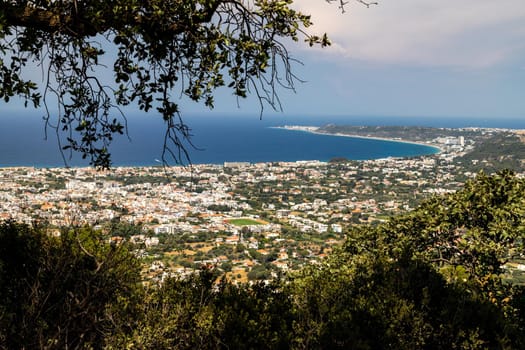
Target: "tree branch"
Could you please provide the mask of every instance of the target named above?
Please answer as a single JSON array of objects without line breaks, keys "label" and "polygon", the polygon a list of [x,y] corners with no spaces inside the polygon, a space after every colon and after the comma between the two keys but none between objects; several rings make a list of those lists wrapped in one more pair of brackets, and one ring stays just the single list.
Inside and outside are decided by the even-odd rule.
[{"label": "tree branch", "polygon": [[[329,46],[328,38],[308,34],[305,29],[311,25],[310,17],[289,7],[291,1],[201,0],[145,0],[141,1],[59,0],[0,0],[0,13],[2,32],[13,32],[12,43],[2,43],[8,39],[0,37],[0,58],[12,59],[14,63],[0,71],[0,97],[7,101],[11,95],[22,95],[39,105],[39,95],[29,93],[38,89],[38,84],[21,80],[22,67],[32,60],[42,65],[44,74],[43,95],[46,127],[55,128],[61,149],[78,152],[94,166],[109,167],[111,163],[109,147],[114,135],[126,133],[127,129],[119,120],[126,120],[119,107],[135,103],[144,112],[157,111],[166,123],[167,130],[164,140],[163,162],[170,157],[181,163],[189,158],[185,145],[191,145],[189,130],[180,117],[178,99],[187,98],[213,108],[215,90],[222,86],[230,87],[235,97],[244,98],[252,91],[261,102],[261,114],[266,104],[278,110],[281,106],[276,88],[294,89],[294,82],[299,80],[292,72],[291,64],[296,62],[287,52],[284,40],[298,41],[302,37],[310,45]],[[113,60],[114,85],[106,85],[107,76],[102,77],[108,67],[100,63],[105,56]],[[48,93],[56,100],[58,108],[52,123],[48,102]],[[104,50],[106,44],[116,49],[116,57]],[[6,77],[20,83],[21,88],[14,89]],[[174,97],[174,91],[180,87],[180,97]]]},{"label": "tree branch", "polygon": [[[348,6],[349,1],[345,0],[326,0],[328,3],[339,2],[339,7],[343,13],[347,12],[345,10],[347,4]],[[367,8],[371,6],[372,5],[378,5],[378,2],[373,2],[362,0],[354,0],[357,2],[367,7]]]},{"label": "tree branch", "polygon": [[[67,0],[64,5],[47,9],[29,5],[21,6],[10,3],[4,3],[2,11],[8,25],[13,26],[36,29],[49,33],[59,33],[80,38],[94,36],[98,34],[102,34],[111,29],[118,31],[129,27],[149,28],[157,24],[156,17],[151,9],[144,7],[139,11],[132,9],[114,13],[114,7],[107,7],[104,11],[92,16],[85,9],[79,8],[76,1],[73,7]],[[217,0],[210,2],[209,6],[196,11],[190,16],[184,16],[168,18],[172,23],[162,29],[163,34],[177,35],[191,30],[198,26],[211,21],[218,8],[221,4],[232,1]]]},{"label": "tree branch", "polygon": [[60,14],[58,11],[47,10],[30,6],[22,7],[13,6],[8,4],[4,4],[3,12],[8,25],[20,27],[37,29],[49,33],[55,33],[59,32],[65,34],[81,37],[88,36],[93,36],[100,32],[104,31],[108,28],[100,28],[80,20],[81,18],[77,16]]}]

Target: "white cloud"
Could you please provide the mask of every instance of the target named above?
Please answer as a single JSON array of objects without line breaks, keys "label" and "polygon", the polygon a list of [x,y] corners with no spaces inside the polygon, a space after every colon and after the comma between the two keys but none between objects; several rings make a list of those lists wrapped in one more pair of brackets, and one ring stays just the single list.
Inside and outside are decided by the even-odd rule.
[{"label": "white cloud", "polygon": [[424,65],[467,67],[482,67],[491,66],[511,58],[520,51],[525,51],[525,0],[499,0],[379,0],[379,5],[368,8],[350,0],[345,15],[339,12],[336,4],[329,5],[323,0],[298,0],[294,5],[304,12],[312,14],[314,24],[313,31],[319,33],[326,32],[335,44],[336,50],[326,50],[337,58],[343,57],[370,61]]}]

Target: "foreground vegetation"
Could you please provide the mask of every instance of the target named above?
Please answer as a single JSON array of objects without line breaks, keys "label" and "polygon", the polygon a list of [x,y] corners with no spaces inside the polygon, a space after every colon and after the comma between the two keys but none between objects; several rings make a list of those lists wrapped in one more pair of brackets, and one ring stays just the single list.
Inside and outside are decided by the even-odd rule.
[{"label": "foreground vegetation", "polygon": [[144,286],[140,279],[139,262],[123,245],[113,246],[104,243],[98,233],[89,228],[71,229],[57,237],[48,235],[42,227],[7,222],[0,226],[0,348],[10,349],[55,348],[159,349],[328,348],[377,349],[517,349],[525,347],[525,291],[515,270],[509,270],[508,266],[518,266],[522,257],[525,232],[525,182],[507,171],[494,176],[480,175],[456,193],[430,199],[411,212],[393,218],[381,225],[360,227],[347,233],[347,240],[341,249],[322,262],[268,284],[235,285],[217,277],[213,267],[207,266],[197,275],[184,279],[170,279],[157,286]]}]

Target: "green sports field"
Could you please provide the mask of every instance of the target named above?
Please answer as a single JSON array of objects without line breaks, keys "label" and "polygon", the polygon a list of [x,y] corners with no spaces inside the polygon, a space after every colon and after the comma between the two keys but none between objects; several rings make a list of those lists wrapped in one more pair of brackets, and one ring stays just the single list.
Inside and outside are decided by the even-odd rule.
[{"label": "green sports field", "polygon": [[245,218],[242,218],[238,219],[232,219],[226,220],[230,223],[234,225],[240,226],[255,225],[261,225],[262,223],[258,221],[251,219]]}]

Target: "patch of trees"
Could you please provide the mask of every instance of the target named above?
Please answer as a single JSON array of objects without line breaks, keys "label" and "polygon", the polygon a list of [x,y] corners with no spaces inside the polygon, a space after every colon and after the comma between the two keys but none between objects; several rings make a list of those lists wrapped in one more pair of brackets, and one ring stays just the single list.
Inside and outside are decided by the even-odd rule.
[{"label": "patch of trees", "polygon": [[0,225],[0,348],[52,348],[229,349],[254,348],[327,349],[340,348],[363,349],[525,349],[525,289],[518,283],[508,283],[506,267],[510,260],[521,261],[525,234],[525,181],[507,171],[493,176],[480,175],[456,193],[429,199],[412,212],[392,218],[384,224],[356,228],[350,232],[344,246],[322,262],[269,284],[235,285],[217,277],[217,269],[206,267],[198,274],[184,279],[172,278],[157,286],[142,287],[138,277],[137,262],[123,247],[106,246],[91,229],[66,231],[58,238],[47,235],[42,229],[9,222]]},{"label": "patch of trees", "polygon": [[126,315],[133,314],[140,301],[141,293],[139,274],[139,262],[122,247],[116,247],[105,244],[100,235],[88,228],[62,232],[60,237],[49,236],[43,228],[8,222],[0,225],[0,349],[77,349],[89,347],[101,348],[108,343],[108,337],[115,333],[126,332],[129,326],[125,320]]},{"label": "patch of trees", "polygon": [[207,207],[208,210],[218,212],[227,212],[231,211],[232,208],[228,205],[222,204],[212,204]]}]

